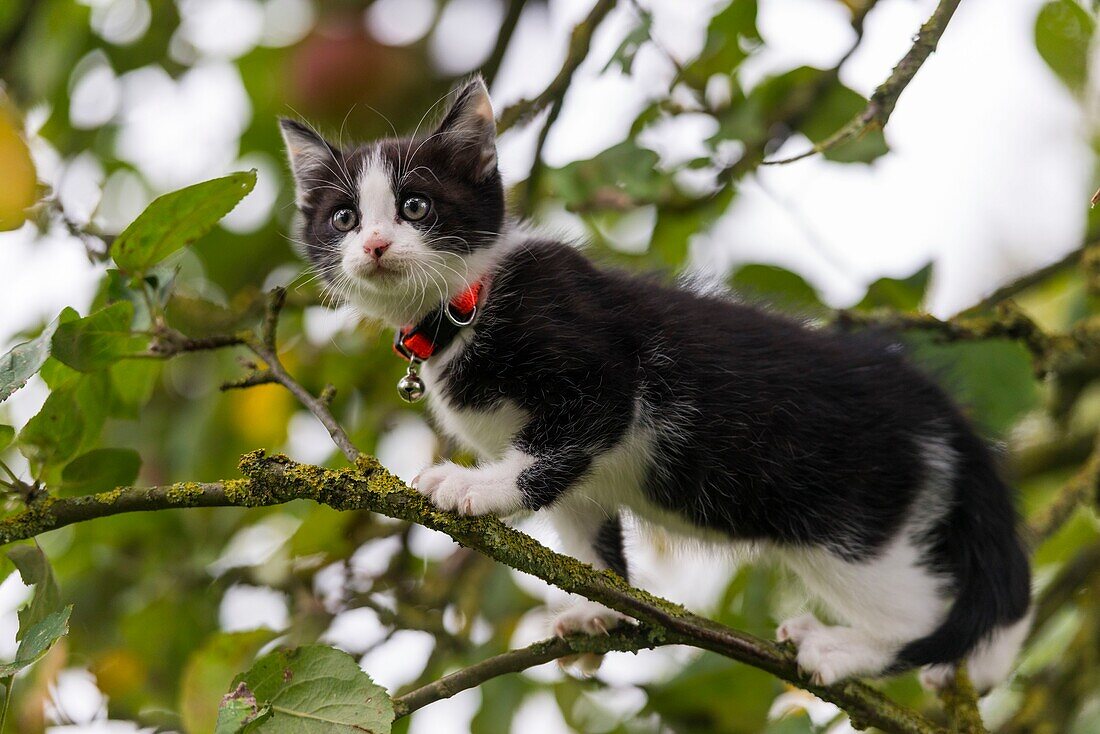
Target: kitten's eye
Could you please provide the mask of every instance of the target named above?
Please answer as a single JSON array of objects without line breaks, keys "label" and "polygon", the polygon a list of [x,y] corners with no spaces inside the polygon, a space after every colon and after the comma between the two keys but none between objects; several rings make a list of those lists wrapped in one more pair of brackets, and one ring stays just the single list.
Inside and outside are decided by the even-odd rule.
[{"label": "kitten's eye", "polygon": [[411,221],[418,221],[424,218],[427,214],[430,208],[430,202],[426,198],[419,196],[411,196],[404,200],[401,207],[401,214],[404,219]]},{"label": "kitten's eye", "polygon": [[349,208],[342,208],[337,210],[332,214],[331,221],[333,227],[337,230],[343,232],[351,231],[358,223],[358,216],[355,211]]}]

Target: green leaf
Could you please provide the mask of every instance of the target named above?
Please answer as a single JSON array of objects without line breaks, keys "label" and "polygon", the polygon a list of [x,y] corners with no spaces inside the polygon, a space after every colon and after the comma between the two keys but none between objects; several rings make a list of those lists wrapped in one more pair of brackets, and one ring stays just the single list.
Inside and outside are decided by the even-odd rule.
[{"label": "green leaf", "polygon": [[71,367],[82,372],[92,372],[104,369],[123,358],[144,352],[148,344],[148,337],[130,332],[134,313],[133,303],[121,300],[86,317],[59,325],[52,338],[52,356]]},{"label": "green leaf", "polygon": [[[823,142],[847,124],[866,107],[867,102],[862,95],[837,82],[830,86],[818,103],[814,105],[800,124],[799,129],[814,143]],[[873,129],[865,132],[860,136],[824,152],[827,159],[839,162],[869,162],[889,152],[882,129]]]},{"label": "green leaf", "polygon": [[0,425],[0,451],[2,451],[8,447],[14,439],[15,431],[13,427],[8,425]]},{"label": "green leaf", "polygon": [[16,657],[12,662],[0,664],[0,678],[10,677],[40,659],[56,641],[68,633],[68,624],[72,608],[72,604],[62,609],[51,613],[30,627],[23,635],[17,649]]},{"label": "green leaf", "polygon": [[889,308],[905,311],[918,310],[922,304],[931,279],[933,264],[929,263],[909,277],[901,279],[889,278],[880,278],[870,285],[864,298],[857,304],[856,308],[866,310],[878,308]]},{"label": "green leaf", "polygon": [[[243,698],[258,712],[270,708],[270,717],[248,723],[240,731],[267,734],[307,734],[327,732],[351,732],[377,734],[389,734],[394,717],[392,703],[384,689],[375,684],[350,655],[325,645],[309,645],[290,650],[280,650],[264,656],[246,673],[236,679],[222,706],[226,720],[237,720],[242,708],[237,702]],[[219,714],[219,731],[234,731],[222,726],[223,716]],[[254,703],[245,697],[248,692],[256,699]]]},{"label": "green leaf", "polygon": [[39,412],[26,423],[19,435],[20,450],[28,460],[39,465],[59,465],[69,460],[78,453],[85,431],[85,421],[76,397],[77,391],[76,387],[66,387],[50,393]]},{"label": "green leaf", "polygon": [[62,475],[62,493],[73,495],[81,495],[110,490],[119,487],[132,485],[138,476],[142,462],[139,454],[132,449],[104,448],[91,451],[78,457],[63,468]]},{"label": "green leaf", "polygon": [[136,419],[140,417],[142,408],[149,402],[161,372],[162,364],[159,360],[137,359],[126,359],[113,364],[108,370],[111,393],[110,415],[121,418]]},{"label": "green leaf", "polygon": [[271,707],[267,705],[261,708],[258,704],[254,695],[244,682],[240,682],[235,690],[225,695],[218,710],[215,726],[215,734],[235,734],[241,731],[248,724],[252,723],[256,725],[254,729],[258,731],[261,722],[270,719],[272,712]]},{"label": "green leaf", "polygon": [[14,546],[7,555],[17,568],[24,583],[35,587],[32,596],[28,604],[19,610],[20,640],[36,625],[60,609],[60,592],[55,580],[51,565],[45,555],[37,544]]},{"label": "green leaf", "polygon": [[756,264],[748,264],[737,270],[727,281],[734,291],[753,300],[760,299],[782,308],[806,311],[820,309],[822,305],[816,290],[799,275],[788,270],[772,265]]},{"label": "green leaf", "polygon": [[658,155],[651,150],[639,148],[633,141],[626,141],[602,151],[592,158],[571,163],[559,169],[546,170],[543,180],[546,195],[561,201],[568,207],[593,201],[603,201],[613,204],[620,199],[655,199],[672,190],[671,177],[657,169]]},{"label": "green leaf", "polygon": [[1043,6],[1037,16],[1035,28],[1035,42],[1038,52],[1058,77],[1076,94],[1083,93],[1088,74],[1088,51],[1095,22],[1088,12],[1074,0],[1052,0]]},{"label": "green leaf", "polygon": [[916,361],[942,384],[982,430],[995,436],[1003,436],[1023,414],[1040,405],[1040,392],[1035,380],[1029,353],[1017,342],[998,340],[968,342],[936,343],[934,334],[911,334],[906,335],[906,342],[912,345]]},{"label": "green leaf", "polygon": [[756,26],[757,0],[732,0],[723,10],[713,17],[708,26],[706,45],[697,58],[685,67],[683,77],[694,87],[702,89],[713,74],[732,74],[749,53],[750,49],[759,44],[761,39]]},{"label": "green leaf", "polygon": [[163,259],[206,234],[252,190],[256,181],[256,171],[252,170],[193,185],[157,198],[125,229],[112,246],[112,256],[121,269],[133,274],[144,273]]},{"label": "green leaf", "polygon": [[0,358],[0,402],[4,401],[17,390],[24,386],[29,379],[40,369],[49,356],[51,340],[54,330],[58,326],[55,322],[50,325],[35,339],[15,346]]},{"label": "green leaf", "polygon": [[59,387],[54,387],[39,413],[30,419],[19,435],[20,451],[35,465],[59,468],[80,453],[93,447],[103,427],[111,401],[109,377],[106,372],[87,374],[77,373],[55,360],[49,361],[57,367],[51,369],[51,379],[59,381]]},{"label": "green leaf", "polygon": [[[229,687],[237,672],[250,664],[261,647],[273,639],[277,633],[265,628],[251,631],[228,633],[221,632],[211,635],[200,648],[191,655],[184,670],[180,690],[179,709],[185,731],[196,732],[221,731],[217,698]],[[241,697],[234,698],[230,692],[229,712],[224,715],[234,722],[242,722],[242,715],[256,714],[257,708],[251,705],[242,706]],[[228,731],[237,731],[239,724]]]},{"label": "green leaf", "polygon": [[607,72],[613,65],[618,65],[625,74],[630,74],[635,56],[643,44],[650,39],[653,21],[653,17],[650,12],[639,6],[635,6],[638,18],[637,24],[625,37],[602,71]]}]

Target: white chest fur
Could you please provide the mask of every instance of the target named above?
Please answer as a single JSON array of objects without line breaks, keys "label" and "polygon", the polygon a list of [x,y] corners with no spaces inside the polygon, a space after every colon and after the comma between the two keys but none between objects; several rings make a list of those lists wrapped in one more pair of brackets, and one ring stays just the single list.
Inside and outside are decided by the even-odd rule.
[{"label": "white chest fur", "polygon": [[475,453],[483,460],[499,459],[510,445],[513,438],[529,420],[527,414],[512,402],[504,401],[488,411],[459,408],[449,401],[441,383],[440,376],[445,365],[462,351],[467,340],[461,335],[449,348],[424,364],[421,373],[427,389],[428,406],[439,427],[444,433]]},{"label": "white chest fur", "polygon": [[519,432],[527,421],[526,413],[508,401],[491,410],[484,411],[456,408],[437,390],[433,391],[428,382],[429,407],[441,430],[467,448],[475,452],[481,458],[488,460],[499,459],[511,443],[512,438]]}]

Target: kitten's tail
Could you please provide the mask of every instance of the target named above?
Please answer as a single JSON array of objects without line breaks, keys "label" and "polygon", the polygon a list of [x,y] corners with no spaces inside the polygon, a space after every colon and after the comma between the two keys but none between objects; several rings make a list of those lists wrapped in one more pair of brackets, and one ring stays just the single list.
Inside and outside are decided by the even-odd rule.
[{"label": "kitten's tail", "polygon": [[955,484],[955,505],[939,532],[932,549],[932,558],[951,570],[955,583],[956,597],[943,622],[927,636],[906,644],[898,654],[895,665],[898,670],[921,666],[950,664],[967,658],[970,677],[978,690],[986,690],[1006,678],[1029,627],[1030,581],[1029,561],[1016,528],[1017,517],[1012,507],[1012,493],[997,473],[992,457],[979,438],[965,434],[955,443],[960,459]]}]

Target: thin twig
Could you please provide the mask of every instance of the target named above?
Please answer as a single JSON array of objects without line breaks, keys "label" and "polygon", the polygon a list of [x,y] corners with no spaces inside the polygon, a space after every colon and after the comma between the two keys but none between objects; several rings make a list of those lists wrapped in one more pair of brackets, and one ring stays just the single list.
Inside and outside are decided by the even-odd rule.
[{"label": "thin twig", "polygon": [[932,14],[922,26],[911,48],[895,67],[890,75],[872,94],[865,108],[846,124],[826,139],[800,154],[783,159],[763,161],[761,165],[780,165],[794,162],[831,149],[860,136],[870,129],[883,129],[888,122],[900,96],[927,59],[935,50],[961,0],[941,0]]},{"label": "thin twig", "polygon": [[539,134],[536,144],[531,170],[522,188],[522,201],[520,205],[520,211],[529,216],[531,215],[544,167],[542,159],[544,148],[552,127],[558,119],[562,106],[561,101],[556,99],[552,104],[544,124]]},{"label": "thin twig", "polygon": [[1058,491],[1053,500],[1046,504],[1030,523],[1028,535],[1033,548],[1052,536],[1067,522],[1084,502],[1095,500],[1100,486],[1100,440],[1098,440],[1091,454],[1084,464],[1064,486]]},{"label": "thin twig", "polygon": [[587,17],[574,28],[571,34],[566,58],[558,73],[542,92],[532,99],[523,99],[504,109],[499,116],[497,127],[498,133],[502,133],[514,126],[527,123],[549,106],[564,99],[575,72],[587,57],[595,31],[615,5],[614,0],[598,0]]},{"label": "thin twig", "polygon": [[527,0],[509,0],[506,12],[497,35],[493,50],[488,59],[481,67],[481,73],[487,85],[491,87],[499,71],[502,62],[521,16]]},{"label": "thin twig", "polygon": [[1100,247],[1100,242],[1092,242],[1071,251],[1054,262],[1025,274],[998,288],[975,304],[960,312],[956,316],[967,316],[991,308],[997,304],[1007,300],[1045,280],[1052,275],[1080,261],[1085,252],[1092,248]]},{"label": "thin twig", "polygon": [[614,651],[634,652],[664,644],[660,631],[641,627],[625,626],[606,635],[595,636],[580,634],[542,640],[527,647],[502,653],[460,670],[394,699],[395,718],[402,718],[431,703],[451,697],[499,676],[519,672],[555,660],[579,653],[603,654]]}]

